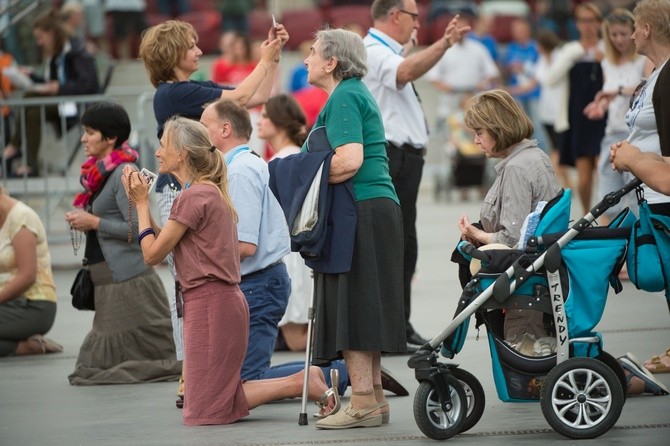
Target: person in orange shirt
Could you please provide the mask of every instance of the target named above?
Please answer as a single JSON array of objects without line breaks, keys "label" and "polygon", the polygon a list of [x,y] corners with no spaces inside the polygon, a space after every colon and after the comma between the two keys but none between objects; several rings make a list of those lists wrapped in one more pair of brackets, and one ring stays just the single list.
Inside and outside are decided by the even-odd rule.
[{"label": "person in orange shirt", "polygon": [[235,86],[247,77],[254,69],[258,61],[253,58],[252,43],[248,37],[237,32],[231,32],[222,34],[220,42],[220,49],[223,56],[216,60],[212,66],[211,79],[218,84],[231,85]]},{"label": "person in orange shirt", "polygon": [[[0,51],[0,94],[3,99],[8,99],[12,89],[12,85],[10,81],[2,72],[5,68],[12,66],[15,63],[12,55],[1,50]],[[2,126],[0,128],[3,139],[5,145],[9,143],[11,133],[9,125],[10,125],[10,110],[8,106],[4,106],[1,111],[3,122]]]}]

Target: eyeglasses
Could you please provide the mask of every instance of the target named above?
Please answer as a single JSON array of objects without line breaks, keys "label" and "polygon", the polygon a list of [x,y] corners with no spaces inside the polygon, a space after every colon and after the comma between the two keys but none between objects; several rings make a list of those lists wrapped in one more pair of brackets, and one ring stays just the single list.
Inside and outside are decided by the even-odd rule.
[{"label": "eyeglasses", "polygon": [[403,9],[399,9],[399,12],[404,13],[410,15],[413,19],[414,21],[418,21],[419,15],[418,13],[411,12]]}]

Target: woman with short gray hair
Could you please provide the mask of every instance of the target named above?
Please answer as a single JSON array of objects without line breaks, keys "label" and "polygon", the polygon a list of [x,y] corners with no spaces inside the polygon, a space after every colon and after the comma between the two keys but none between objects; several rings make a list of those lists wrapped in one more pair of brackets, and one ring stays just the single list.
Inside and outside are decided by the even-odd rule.
[{"label": "woman with short gray hair", "polygon": [[316,33],[316,39],[321,41],[321,52],[324,59],[333,58],[337,59],[338,63],[333,72],[333,77],[337,80],[342,80],[352,78],[363,78],[367,72],[367,55],[361,39],[357,34],[341,29],[334,29],[332,30],[322,30]]},{"label": "woman with short gray hair", "polygon": [[399,203],[389,172],[383,123],[378,105],[361,79],[366,72],[366,54],[362,39],[353,32],[340,29],[320,30],[306,60],[309,83],[326,91],[329,97],[315,124],[315,129],[324,125],[330,145],[334,150],[329,175],[330,184],[352,180],[357,212],[351,267],[347,273],[334,274],[315,272],[316,306],[316,326],[313,358],[316,364],[344,358],[351,379],[352,395],[349,404],[345,409],[330,413],[315,424],[318,429],[334,429],[380,426],[389,420],[390,409],[381,386],[381,352],[402,353],[406,351],[403,294],[402,218]]}]

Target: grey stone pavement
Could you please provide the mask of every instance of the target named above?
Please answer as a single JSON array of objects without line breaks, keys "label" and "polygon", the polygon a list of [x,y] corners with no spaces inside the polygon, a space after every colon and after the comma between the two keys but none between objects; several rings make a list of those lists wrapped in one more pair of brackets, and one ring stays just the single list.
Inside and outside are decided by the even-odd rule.
[{"label": "grey stone pavement", "polygon": [[[388,396],[392,408],[391,423],[379,428],[327,431],[316,430],[312,419],[307,427],[297,423],[301,405],[299,399],[285,400],[256,408],[243,421],[226,426],[186,427],[181,424],[181,412],[174,407],[176,383],[168,383],[82,387],[69,386],[67,376],[73,369],[80,344],[90,328],[93,313],[76,311],[70,305],[69,287],[75,273],[78,259],[74,257],[69,242],[50,245],[60,305],[55,324],[48,336],[65,346],[61,354],[0,359],[0,393],[6,402],[0,406],[0,446],[60,445],[220,445],[377,444],[410,445],[435,444],[420,432],[413,417],[412,406],[417,384],[404,356],[384,356],[383,363],[410,391],[410,397]],[[456,221],[461,212],[476,218],[479,206],[477,201],[435,201],[429,188],[431,178],[428,174],[419,202],[419,235],[420,251],[417,276],[414,285],[412,322],[424,336],[435,336],[450,322],[459,292],[455,265],[448,261],[458,233]],[[471,327],[468,340],[457,359],[461,366],[477,376],[486,391],[486,407],[483,417],[471,431],[448,440],[453,443],[470,445],[503,444],[574,444],[551,429],[543,417],[538,403],[502,403],[497,398],[492,376],[490,356],[483,332],[479,341],[475,339],[476,331]],[[631,350],[641,359],[663,351],[670,343],[670,322],[663,294],[642,293],[626,282],[624,292],[609,297],[603,319],[597,328],[604,334],[605,348],[615,357]],[[670,433],[670,397],[629,397],[615,427],[598,439],[579,442],[583,444],[627,444],[656,445],[667,444]],[[304,358],[300,353],[276,353],[273,363]],[[167,268],[163,266],[157,268],[164,281],[170,280]],[[658,376],[670,387],[670,374]],[[310,415],[316,408],[310,403],[307,410]]]},{"label": "grey stone pavement", "polygon": [[[79,387],[69,386],[67,376],[73,370],[80,345],[91,326],[93,313],[74,310],[70,304],[69,289],[81,258],[73,254],[62,217],[70,199],[65,197],[51,216],[55,235],[50,245],[60,306],[54,326],[48,336],[65,346],[61,354],[0,359],[0,395],[5,401],[0,407],[0,446],[83,445],[300,445],[320,444],[365,445],[371,444],[408,445],[436,444],[420,432],[413,417],[413,398],[418,385],[411,370],[406,365],[407,356],[384,356],[383,363],[411,393],[409,397],[388,396],[392,407],[391,423],[379,428],[327,431],[317,430],[310,418],[308,427],[297,424],[301,405],[299,399],[281,401],[256,408],[243,421],[227,426],[186,427],[181,424],[181,412],[174,407],[176,383]],[[436,336],[451,320],[460,291],[455,265],[448,261],[458,236],[457,219],[463,212],[477,219],[480,202],[473,196],[469,202],[449,201],[435,201],[432,193],[433,173],[443,169],[439,147],[431,147],[419,202],[418,229],[420,250],[417,275],[414,282],[412,323],[426,337]],[[490,355],[483,331],[478,341],[472,325],[466,344],[456,360],[480,380],[486,393],[486,407],[483,417],[474,428],[447,441],[465,445],[576,444],[551,430],[542,414],[538,403],[503,403],[498,400],[493,382]],[[597,329],[603,333],[606,350],[617,357],[630,350],[642,359],[665,350],[670,344],[670,321],[664,297],[659,293],[643,293],[626,283],[623,293],[610,296],[602,320]],[[598,439],[579,442],[583,444],[630,445],[667,445],[670,434],[670,397],[629,397],[615,427]],[[152,114],[140,94],[152,91],[139,62],[126,62],[118,66],[109,92],[129,110],[135,128],[142,122],[140,110]],[[416,83],[429,116],[434,112],[435,96],[426,82]],[[272,363],[304,359],[301,353],[276,353]],[[284,77],[291,65],[299,60],[293,53],[282,59]],[[170,280],[167,268],[161,265],[157,270],[166,283]],[[658,376],[669,387],[670,374]],[[210,59],[202,60],[206,72]],[[308,414],[316,408],[309,403]]]}]

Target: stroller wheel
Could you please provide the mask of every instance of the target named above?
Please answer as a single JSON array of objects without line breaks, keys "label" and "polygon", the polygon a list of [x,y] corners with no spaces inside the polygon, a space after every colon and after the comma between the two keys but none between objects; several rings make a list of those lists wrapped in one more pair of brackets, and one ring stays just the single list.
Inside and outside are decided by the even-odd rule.
[{"label": "stroller wheel", "polygon": [[590,358],[573,358],[559,364],[551,370],[545,379],[541,400],[541,408],[547,422],[560,434],[573,439],[588,439],[595,438],[607,432],[618,420],[624,404],[624,393],[620,382],[614,371],[603,362]]},{"label": "stroller wheel", "polygon": [[459,368],[450,368],[450,372],[460,383],[466,395],[467,404],[466,415],[460,427],[459,433],[465,432],[475,426],[481,418],[484,412],[485,406],[485,394],[482,385],[474,375],[467,371]]},{"label": "stroller wheel", "polygon": [[451,400],[451,406],[449,410],[444,411],[440,403],[438,392],[431,382],[425,381],[421,382],[415,396],[413,409],[416,423],[420,430],[428,437],[435,440],[445,440],[450,438],[459,433],[467,412],[467,399],[464,391],[458,380],[452,376],[444,376]]}]

